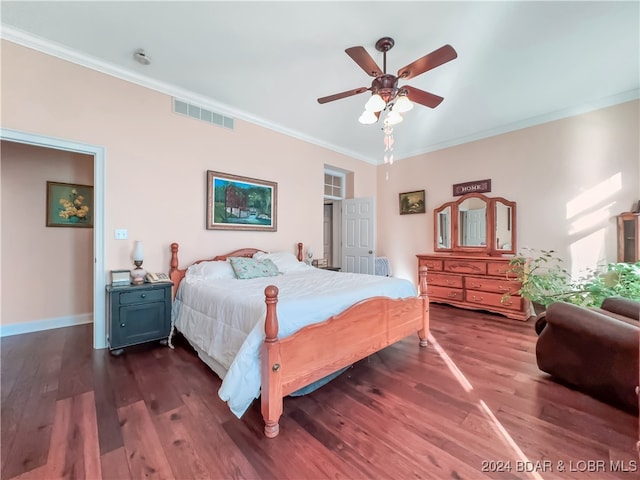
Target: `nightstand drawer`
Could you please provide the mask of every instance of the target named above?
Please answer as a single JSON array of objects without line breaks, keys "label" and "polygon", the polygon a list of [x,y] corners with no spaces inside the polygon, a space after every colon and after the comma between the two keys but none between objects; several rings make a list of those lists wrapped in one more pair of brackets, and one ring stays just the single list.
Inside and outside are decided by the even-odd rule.
[{"label": "nightstand drawer", "polygon": [[119,298],[120,304],[123,305],[143,302],[164,301],[165,289],[157,289],[153,290],[147,289],[139,291],[127,292],[120,293]]}]

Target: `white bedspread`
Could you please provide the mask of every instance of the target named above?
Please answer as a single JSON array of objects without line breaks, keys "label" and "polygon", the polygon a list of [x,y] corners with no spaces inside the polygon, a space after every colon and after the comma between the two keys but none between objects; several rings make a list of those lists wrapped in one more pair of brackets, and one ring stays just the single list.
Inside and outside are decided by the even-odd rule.
[{"label": "white bedspread", "polygon": [[279,337],[283,338],[310,324],[323,321],[363,299],[375,296],[384,296],[392,298],[404,298],[418,295],[414,285],[406,280],[388,277],[332,272],[310,267],[304,271],[290,272],[279,276],[245,280],[231,279],[206,281],[200,278],[186,278],[182,281],[174,304],[173,315],[176,328],[193,344],[209,355],[226,370],[219,393],[220,398],[228,403],[231,410],[237,417],[241,417],[253,400],[259,396],[261,382],[259,352],[264,339],[264,324],[266,309],[264,298],[264,288],[269,285],[276,285],[279,290],[277,310],[279,323]]}]

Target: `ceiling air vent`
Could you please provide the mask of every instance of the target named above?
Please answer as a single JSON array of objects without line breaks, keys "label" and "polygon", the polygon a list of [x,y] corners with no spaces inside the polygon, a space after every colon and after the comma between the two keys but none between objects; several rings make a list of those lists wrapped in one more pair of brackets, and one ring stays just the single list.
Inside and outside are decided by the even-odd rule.
[{"label": "ceiling air vent", "polygon": [[173,98],[173,108],[175,113],[201,120],[214,125],[233,130],[234,126],[234,119],[198,106],[184,101]]}]

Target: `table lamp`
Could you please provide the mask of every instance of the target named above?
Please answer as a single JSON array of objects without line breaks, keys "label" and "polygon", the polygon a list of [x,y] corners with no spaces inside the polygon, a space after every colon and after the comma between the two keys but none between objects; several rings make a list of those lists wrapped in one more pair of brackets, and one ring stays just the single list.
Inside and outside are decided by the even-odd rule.
[{"label": "table lamp", "polygon": [[137,267],[131,272],[132,282],[133,284],[138,285],[143,284],[145,280],[146,270],[140,267],[143,264],[144,254],[142,241],[136,241],[133,254],[134,265]]}]

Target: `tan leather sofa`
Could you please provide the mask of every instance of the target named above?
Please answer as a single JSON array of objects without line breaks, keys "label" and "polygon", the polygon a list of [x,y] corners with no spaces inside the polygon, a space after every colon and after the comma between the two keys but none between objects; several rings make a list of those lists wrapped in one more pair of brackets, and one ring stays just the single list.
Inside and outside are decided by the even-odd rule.
[{"label": "tan leather sofa", "polygon": [[640,302],[613,296],[605,300],[600,308],[585,308],[562,302],[552,303],[536,323],[536,331],[539,336],[536,345],[536,355],[538,367],[558,380],[603,401],[625,409],[634,413],[638,413],[638,396],[635,388],[639,384]]}]

